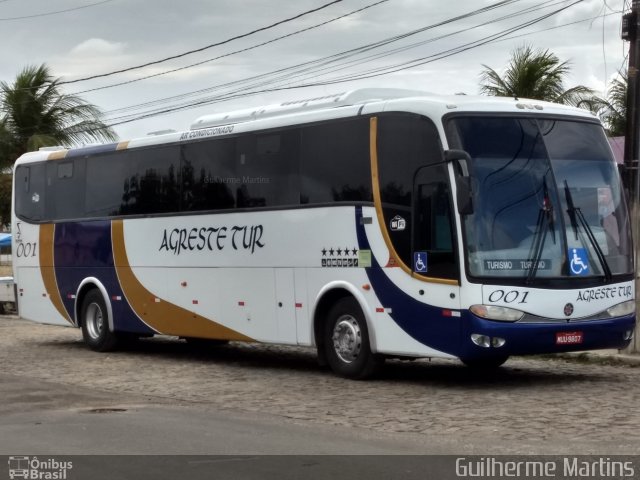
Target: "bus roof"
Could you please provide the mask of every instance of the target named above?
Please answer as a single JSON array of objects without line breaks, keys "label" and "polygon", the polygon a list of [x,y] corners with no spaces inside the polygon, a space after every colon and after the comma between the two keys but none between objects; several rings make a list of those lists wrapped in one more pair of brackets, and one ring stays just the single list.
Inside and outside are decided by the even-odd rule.
[{"label": "bus roof", "polygon": [[511,112],[521,110],[542,111],[546,110],[556,114],[586,116],[593,118],[592,114],[585,110],[554,103],[528,99],[520,99],[511,97],[478,96],[456,95],[439,95],[424,91],[388,88],[367,88],[330,95],[287,101],[281,103],[228,112],[206,115],[199,118],[189,127],[193,130],[246,122],[306,112],[314,112],[348,106],[354,106],[387,102],[391,104],[399,103],[403,100],[421,101],[431,104],[435,107],[440,106],[444,110]]},{"label": "bus roof", "polygon": [[190,130],[181,132],[169,131],[165,134],[153,135],[113,144],[91,145],[69,149],[62,147],[48,147],[40,151],[25,153],[16,163],[31,162],[81,155],[86,155],[107,151],[169,143],[247,130],[273,128],[362,114],[372,114],[388,111],[404,111],[429,115],[433,118],[440,118],[447,113],[468,112],[529,113],[533,115],[567,115],[592,119],[597,118],[587,110],[544,101],[503,97],[455,95],[445,96],[422,91],[390,88],[367,88],[328,95],[282,102],[278,104],[202,116],[191,125]]}]

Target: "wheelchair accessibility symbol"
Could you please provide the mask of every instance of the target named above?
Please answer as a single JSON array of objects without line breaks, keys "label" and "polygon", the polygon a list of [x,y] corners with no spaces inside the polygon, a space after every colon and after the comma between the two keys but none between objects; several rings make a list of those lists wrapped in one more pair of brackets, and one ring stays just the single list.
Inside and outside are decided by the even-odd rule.
[{"label": "wheelchair accessibility symbol", "polygon": [[589,269],[588,258],[587,254],[586,249],[582,248],[573,248],[569,249],[570,269],[572,275],[581,276],[589,274]]},{"label": "wheelchair accessibility symbol", "polygon": [[414,271],[418,273],[427,273],[427,252],[414,252]]}]

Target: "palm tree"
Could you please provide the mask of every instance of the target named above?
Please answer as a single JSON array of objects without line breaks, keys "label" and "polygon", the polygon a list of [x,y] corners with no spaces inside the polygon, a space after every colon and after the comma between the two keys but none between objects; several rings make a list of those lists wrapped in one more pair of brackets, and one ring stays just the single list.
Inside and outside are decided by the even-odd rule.
[{"label": "palm tree", "polygon": [[98,141],[112,141],[117,139],[116,135],[102,120],[102,114],[98,108],[73,95],[68,95],[61,92],[60,79],[53,77],[46,65],[25,67],[17,76],[15,82],[11,85],[0,81],[0,166],[4,167],[12,165],[19,156],[26,152],[36,150],[41,147],[55,145],[70,146]]},{"label": "palm tree", "polygon": [[486,65],[482,65],[485,69],[481,74],[481,93],[494,96],[504,96],[528,98],[548,101],[575,106],[579,105],[584,99],[592,97],[595,93],[590,88],[580,85],[565,90],[563,82],[564,78],[570,71],[570,65],[568,61],[561,62],[557,56],[547,50],[535,50],[530,46],[524,46],[516,49],[512,54],[510,62],[503,77]]},{"label": "palm tree", "polygon": [[594,98],[593,103],[592,110],[601,117],[607,129],[609,136],[613,137],[624,136],[626,132],[627,96],[628,76],[623,72],[619,72],[619,76],[613,80],[608,90],[606,99]]}]

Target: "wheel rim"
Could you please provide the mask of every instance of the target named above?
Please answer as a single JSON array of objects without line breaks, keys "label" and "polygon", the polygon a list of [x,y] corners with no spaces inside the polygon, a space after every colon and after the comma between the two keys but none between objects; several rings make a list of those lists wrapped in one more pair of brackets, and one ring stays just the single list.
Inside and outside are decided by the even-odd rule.
[{"label": "wheel rim", "polygon": [[99,305],[95,303],[91,303],[87,308],[85,317],[85,321],[88,333],[91,338],[96,339],[100,338],[102,332],[104,328],[104,319],[102,311]]},{"label": "wheel rim", "polygon": [[336,355],[345,363],[351,363],[356,360],[361,350],[362,344],[362,333],[358,322],[352,315],[344,315],[338,319],[333,330],[333,344]]}]

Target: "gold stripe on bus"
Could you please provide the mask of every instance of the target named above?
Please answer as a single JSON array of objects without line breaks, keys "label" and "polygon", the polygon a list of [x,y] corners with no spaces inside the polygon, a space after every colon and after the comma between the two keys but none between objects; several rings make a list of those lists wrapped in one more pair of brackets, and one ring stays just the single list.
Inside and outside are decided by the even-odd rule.
[{"label": "gold stripe on bus", "polygon": [[61,150],[53,152],[48,155],[47,160],[56,160],[63,159],[67,156],[68,150],[64,149],[66,150]]},{"label": "gold stripe on bus", "polygon": [[130,265],[125,246],[123,220],[114,220],[111,225],[114,262],[119,282],[129,304],[136,314],[148,325],[157,331],[163,334],[179,336],[244,341],[256,341],[240,333],[188,310],[163,300],[155,301],[159,297],[146,289],[134,274]]},{"label": "gold stripe on bus", "polygon": [[383,237],[385,243],[389,251],[390,259],[389,264],[400,268],[413,277],[426,282],[453,285],[459,285],[458,280],[445,279],[425,276],[414,272],[411,268],[407,266],[399,256],[391,240],[384,217],[381,198],[378,166],[377,143],[378,121],[377,117],[370,117],[370,158],[372,178],[373,199],[377,217]]},{"label": "gold stripe on bus", "polygon": [[54,246],[55,224],[42,224],[39,228],[39,240],[38,242],[39,248],[40,270],[47,295],[50,300],[58,312],[68,321],[73,325],[73,321],[70,317],[63,303],[57,283],[55,274],[54,255]]},{"label": "gold stripe on bus", "polygon": [[123,150],[127,149],[130,142],[131,141],[122,141],[124,142],[119,142],[116,147],[116,150]]}]

